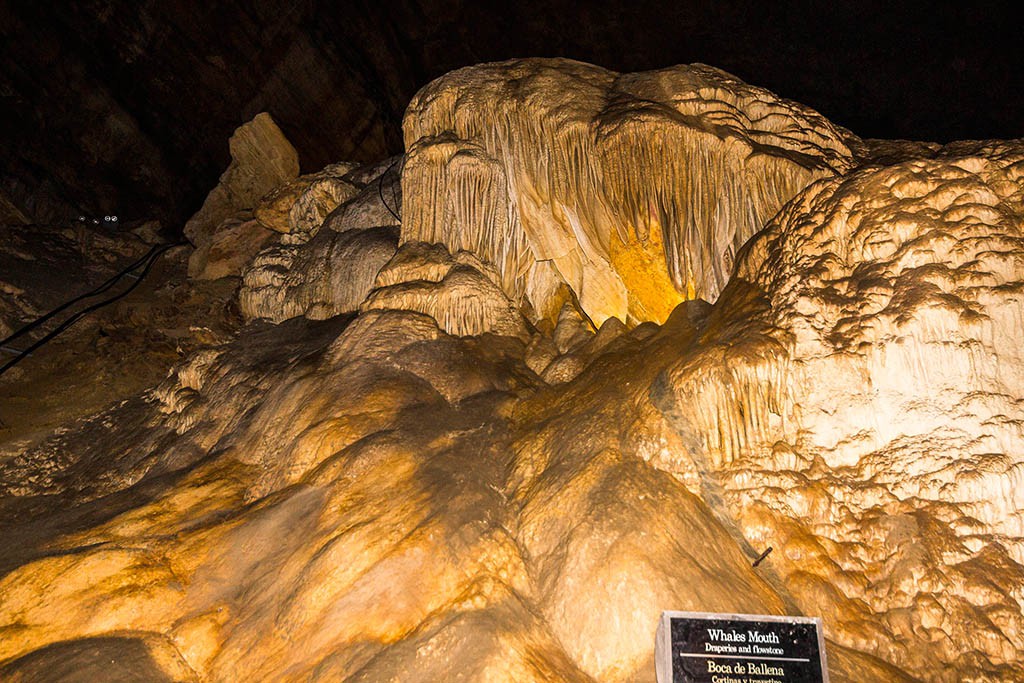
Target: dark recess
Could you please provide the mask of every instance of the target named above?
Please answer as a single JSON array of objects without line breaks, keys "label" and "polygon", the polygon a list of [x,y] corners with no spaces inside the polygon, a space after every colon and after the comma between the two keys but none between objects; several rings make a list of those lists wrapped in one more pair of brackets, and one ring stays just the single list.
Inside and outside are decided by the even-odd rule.
[{"label": "dark recess", "polygon": [[862,136],[936,140],[1024,136],[1024,50],[1012,3],[887,3],[634,1],[609,3],[556,0],[488,3],[477,0],[419,0],[328,2],[322,0],[186,2],[166,0],[91,0],[50,4],[36,0],[0,0],[0,193],[36,222],[56,221],[83,213],[94,217],[116,212],[124,221],[158,217],[173,231],[197,208],[228,162],[226,140],[234,128],[260,111],[270,111],[299,151],[304,172],[336,160],[375,160],[401,150],[400,121],[406,103],[420,86],[451,69],[474,63],[523,56],[567,56],[625,72],[699,61],[729,70],[744,79],[811,106]]}]

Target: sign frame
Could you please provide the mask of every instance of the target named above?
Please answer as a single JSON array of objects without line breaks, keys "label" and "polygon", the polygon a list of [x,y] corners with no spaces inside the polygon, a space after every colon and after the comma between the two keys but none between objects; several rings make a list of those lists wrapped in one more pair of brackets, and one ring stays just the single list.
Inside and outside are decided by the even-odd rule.
[{"label": "sign frame", "polygon": [[658,622],[655,643],[655,657],[657,683],[673,683],[673,660],[671,624],[672,619],[713,620],[747,622],[772,622],[788,624],[813,624],[815,629],[823,683],[830,683],[822,621],[820,617],[726,613],[673,611],[663,611]]}]

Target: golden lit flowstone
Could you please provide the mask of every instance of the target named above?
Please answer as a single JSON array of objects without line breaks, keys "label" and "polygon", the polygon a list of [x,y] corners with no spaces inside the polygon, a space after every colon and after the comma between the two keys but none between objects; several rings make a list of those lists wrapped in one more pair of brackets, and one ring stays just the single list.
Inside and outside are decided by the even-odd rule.
[{"label": "golden lit flowstone", "polygon": [[[23,456],[21,468],[2,467],[5,490],[2,520],[27,503],[36,510],[3,533],[12,542],[2,557],[8,572],[0,581],[0,672],[57,664],[74,651],[83,670],[102,672],[112,654],[122,659],[139,650],[172,681],[178,661],[161,653],[169,646],[199,680],[398,680],[466,674],[474,680],[652,680],[653,625],[664,606],[775,613],[792,610],[792,597],[759,574],[716,508],[699,499],[700,471],[665,473],[667,454],[685,452],[685,445],[646,397],[650,384],[697,338],[707,310],[682,306],[662,330],[643,325],[614,338],[576,381],[551,391],[522,364],[523,343],[509,337],[449,338],[426,315],[382,310],[316,323],[301,320],[249,329],[237,343],[195,354],[150,395],[82,424]],[[899,674],[870,657],[830,645],[835,680],[900,680]]]},{"label": "golden lit flowstone", "polygon": [[[450,337],[423,313],[369,310],[357,318],[252,327],[235,343],[194,355],[149,395],[82,424],[25,454],[19,467],[2,466],[4,518],[35,500],[31,516],[6,529],[5,574],[0,580],[0,666],[22,667],[86,644],[95,638],[120,637],[97,652],[153,650],[168,642],[199,680],[384,680],[474,672],[477,680],[649,680],[653,642],[649,631],[664,603],[779,612],[784,605],[701,501],[666,473],[650,467],[622,444],[612,415],[622,406],[616,395],[537,394],[542,382],[521,361],[525,345],[514,337]],[[551,414],[561,429],[579,427],[571,447],[552,452],[544,443]],[[626,336],[624,354],[641,350],[639,337]],[[149,657],[170,673],[174,659]],[[102,672],[98,657],[80,664]],[[651,358],[665,363],[665,350]]]},{"label": "golden lit flowstone", "polygon": [[1017,680],[1023,677],[1024,621],[1020,598],[1024,585],[1021,474],[1024,469],[1024,360],[1020,345],[1024,324],[1024,144],[1011,142],[950,144],[930,158],[866,169],[813,185],[790,204],[744,249],[735,278],[720,298],[699,347],[679,360],[655,387],[654,395],[689,448],[689,456],[678,459],[680,473],[701,469],[705,493],[719,492],[746,539],[756,547],[775,546],[772,563],[802,611],[824,617],[829,637],[846,646],[873,653],[927,680]]},{"label": "golden lit flowstone", "polygon": [[[701,312],[682,310],[655,336],[644,326],[619,336],[578,382],[551,393],[521,363],[522,343],[506,337],[452,339],[423,314],[371,311],[354,320],[303,321],[251,329],[232,345],[196,354],[149,396],[98,417],[25,455],[38,462],[64,452],[65,465],[47,476],[34,468],[4,469],[4,481],[24,480],[18,495],[1,498],[6,510],[45,492],[57,509],[37,509],[30,521],[4,531],[17,545],[3,559],[13,570],[0,580],[1,665],[14,671],[77,651],[82,669],[102,672],[107,658],[143,651],[170,680],[178,660],[158,655],[166,642],[199,680],[234,680],[241,675],[271,680],[403,680],[428,674],[443,679],[465,672],[476,680],[651,680],[652,626],[664,605],[781,613],[787,600],[755,573],[735,539],[686,485],[643,461],[676,439],[644,397],[652,378],[694,337]],[[91,661],[89,644],[108,638]],[[134,443],[112,461],[113,448]],[[65,533],[48,532],[56,518]]]},{"label": "golden lit flowstone", "polygon": [[713,301],[728,278],[737,249],[785,203],[813,180],[849,170],[856,138],[811,110],[704,65],[679,66],[652,72],[621,74],[570,60],[529,59],[475,66],[452,72],[422,89],[409,106],[403,124],[408,153],[402,180],[405,205],[402,241],[440,242],[455,250],[469,250],[498,267],[505,290],[513,299],[528,301],[539,318],[554,319],[562,302],[548,302],[558,283],[568,283],[596,325],[613,316],[625,321],[663,321],[676,303],[697,297]]},{"label": "golden lit flowstone", "polygon": [[[799,106],[779,101],[703,66],[623,77],[578,63],[540,61],[485,66],[424,90],[406,125],[437,105],[439,131],[416,139],[404,170],[406,213],[400,247],[394,229],[366,224],[382,214],[364,193],[332,212],[312,240],[265,250],[248,272],[240,298],[250,322],[234,341],[197,349],[152,390],[61,428],[36,445],[0,443],[0,680],[58,680],[63,671],[102,681],[129,666],[150,681],[320,680],[653,681],[654,628],[664,609],[821,616],[833,683],[1024,679],[1021,460],[1024,426],[1024,147],[1019,143],[863,144],[877,164],[851,170],[845,134]],[[746,230],[768,224],[736,254],[735,274],[714,304],[686,300],[658,324],[643,321],[638,307],[665,316],[664,277],[682,299],[672,260],[650,261],[678,247],[711,284]],[[681,152],[669,175],[653,174],[640,143],[607,157],[608,140],[656,119],[643,134]],[[650,222],[612,219],[645,195]],[[708,215],[731,216],[724,238]],[[596,313],[614,302],[623,320]],[[649,191],[622,187],[652,178]],[[497,155],[496,140],[520,145]]]}]

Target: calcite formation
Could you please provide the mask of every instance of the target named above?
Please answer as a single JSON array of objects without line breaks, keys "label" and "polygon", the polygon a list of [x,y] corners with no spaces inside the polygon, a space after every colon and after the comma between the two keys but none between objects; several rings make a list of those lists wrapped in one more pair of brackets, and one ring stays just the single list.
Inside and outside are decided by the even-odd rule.
[{"label": "calcite formation", "polygon": [[1024,382],[1020,344],[1024,274],[1024,146],[1018,143],[948,145],[931,159],[863,169],[845,177],[817,183],[792,202],[747,245],[734,279],[737,304],[710,328],[703,349],[667,372],[658,394],[680,432],[689,436],[691,456],[704,470],[709,486],[720,487],[746,539],[758,545],[783,545],[775,565],[804,611],[828,614],[838,642],[873,653],[934,680],[1013,680],[1023,676],[1020,592],[1022,552],[1020,479]]},{"label": "calcite formation", "polygon": [[809,109],[704,65],[679,66],[659,71],[624,75],[568,60],[521,60],[458,70],[421,89],[408,108],[403,125],[408,155],[402,182],[407,205],[402,239],[443,243],[456,250],[468,249],[499,268],[507,294],[530,303],[540,318],[557,315],[560,303],[550,304],[553,282],[565,282],[576,291],[582,307],[597,325],[613,315],[626,322],[661,321],[683,299],[715,299],[728,277],[737,249],[785,203],[813,180],[850,169],[855,137]]},{"label": "calcite formation", "polygon": [[[265,248],[246,268],[237,298],[246,326],[189,351],[157,386],[45,435],[0,442],[0,679],[56,680],[70,671],[96,679],[129,668],[151,681],[298,680],[653,681],[654,630],[662,609],[821,616],[832,682],[1003,681],[1024,679],[1024,556],[1021,485],[1024,407],[1024,142],[931,143],[861,140],[802,107],[701,65],[628,76],[563,60],[527,60],[458,71],[424,88],[406,115],[407,156],[343,175],[359,191],[332,211],[315,210],[300,237]],[[278,217],[291,214],[301,195],[293,186],[270,195]]]},{"label": "calcite formation", "polygon": [[239,301],[243,316],[248,320],[258,319],[278,322],[299,316],[320,320],[357,310],[373,287],[378,271],[394,255],[398,241],[398,231],[393,228],[371,228],[338,233],[328,230],[321,231],[310,242],[300,245],[279,245],[258,254],[244,275]]},{"label": "calcite formation", "polygon": [[404,157],[395,157],[374,165],[355,169],[344,177],[345,179],[361,188],[357,196],[342,204],[325,218],[325,223],[332,229],[339,232],[356,227],[400,226],[402,206],[401,181],[401,170]]},{"label": "calcite formation", "polygon": [[458,336],[472,336],[487,333],[518,337],[528,337],[525,321],[515,305],[502,293],[496,272],[467,252],[459,252],[453,257],[441,246],[408,243],[378,272],[374,289],[362,306],[362,310],[392,309],[417,311],[427,314],[447,333]]},{"label": "calcite formation", "polygon": [[356,165],[347,163],[331,164],[318,173],[305,175],[272,190],[260,200],[254,211],[255,218],[268,229],[296,236],[297,240],[307,239],[317,232],[327,215],[358,193],[359,187],[345,179],[346,174],[353,170]]},{"label": "calcite formation", "polygon": [[[320,320],[357,310],[377,284],[378,271],[395,255],[400,230],[390,213],[383,214],[382,210],[390,207],[382,201],[385,180],[393,191],[398,175],[391,173],[397,162],[392,161],[388,166],[354,169],[349,164],[336,164],[316,174],[304,176],[269,193],[256,210],[256,216],[264,225],[285,234],[281,241],[248,260],[239,294],[239,303],[244,318],[278,322],[299,316]],[[348,198],[341,202],[336,192]]]},{"label": "calcite formation", "polygon": [[193,279],[213,280],[240,275],[261,249],[274,240],[275,234],[245,212],[223,220],[212,233],[196,239],[196,247],[189,259],[189,274]]},{"label": "calcite formation", "polygon": [[298,176],[299,166],[297,153],[269,114],[262,112],[236,130],[229,141],[232,162],[221,176],[217,186],[210,192],[199,211],[185,224],[184,233],[192,242],[201,241],[223,221],[234,216],[240,211],[253,209],[263,196],[283,183]]}]

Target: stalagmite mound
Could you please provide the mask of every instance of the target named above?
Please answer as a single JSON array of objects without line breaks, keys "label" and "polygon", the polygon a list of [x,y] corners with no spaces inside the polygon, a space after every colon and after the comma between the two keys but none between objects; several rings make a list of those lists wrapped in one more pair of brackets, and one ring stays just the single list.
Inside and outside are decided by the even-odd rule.
[{"label": "stalagmite mound", "polygon": [[357,193],[361,188],[345,179],[346,174],[353,170],[356,165],[344,162],[330,165],[318,173],[305,175],[272,190],[260,200],[254,211],[255,218],[268,229],[293,235],[296,241],[307,239],[317,231],[328,214]]},{"label": "stalagmite mound", "polygon": [[363,304],[362,310],[408,310],[426,313],[446,332],[457,336],[478,335],[486,333],[517,337],[528,337],[527,327],[516,306],[505,296],[500,287],[497,273],[468,252],[459,252],[452,257],[441,245],[425,245],[421,243],[408,243],[379,271],[373,291]]},{"label": "stalagmite mound", "polygon": [[[281,182],[256,208],[274,240],[228,280],[245,324],[193,343],[158,385],[31,440],[0,440],[0,680],[56,680],[69,671],[97,681],[123,674],[168,681],[654,681],[654,628],[662,609],[822,616],[832,682],[1001,681],[1024,679],[1024,552],[1020,485],[1024,462],[1024,142],[950,144],[862,141],[804,108],[700,64],[629,76],[565,60],[524,60],[457,71],[423,88],[406,115],[407,157]],[[212,283],[193,280],[188,292],[197,297]]]},{"label": "stalagmite mound", "polygon": [[622,75],[576,61],[531,59],[471,67],[450,73],[421,90],[408,108],[403,125],[408,156],[402,180],[406,203],[403,239],[443,243],[456,250],[470,250],[499,268],[506,293],[531,305],[539,318],[556,317],[561,303],[550,298],[558,283],[569,284],[596,325],[613,316],[627,322],[663,321],[676,303],[697,297],[713,301],[727,280],[737,249],[785,203],[813,180],[848,170],[856,138],[811,110],[704,65],[679,66],[655,72]]},{"label": "stalagmite mound", "polygon": [[350,164],[335,164],[318,173],[304,176],[267,194],[255,211],[256,217],[268,227],[284,234],[280,242],[248,258],[239,295],[240,310],[247,320],[268,320],[276,323],[299,316],[320,320],[357,310],[377,284],[378,271],[395,255],[399,233],[394,211],[385,199],[383,187],[387,184],[392,203],[400,210],[400,192],[397,188],[396,159],[385,166],[354,167]]},{"label": "stalagmite mound", "polygon": [[245,274],[239,296],[240,306],[244,317],[251,320],[258,319],[279,322],[298,316],[320,320],[356,310],[369,294],[379,270],[394,254],[398,240],[398,231],[393,228],[372,228],[339,233],[323,229],[310,242],[299,245],[279,245],[258,254]]},{"label": "stalagmite mound", "polygon": [[748,244],[699,351],[682,359],[654,390],[678,431],[687,437],[691,459],[703,469],[709,486],[720,487],[746,538],[756,545],[784,544],[775,565],[804,611],[827,615],[837,642],[876,654],[930,680],[996,680],[1015,680],[1023,676],[1020,588],[1024,580],[1020,488],[1024,377],[1020,341],[1024,323],[1024,144],[951,144],[933,158],[862,170],[810,186]]}]

